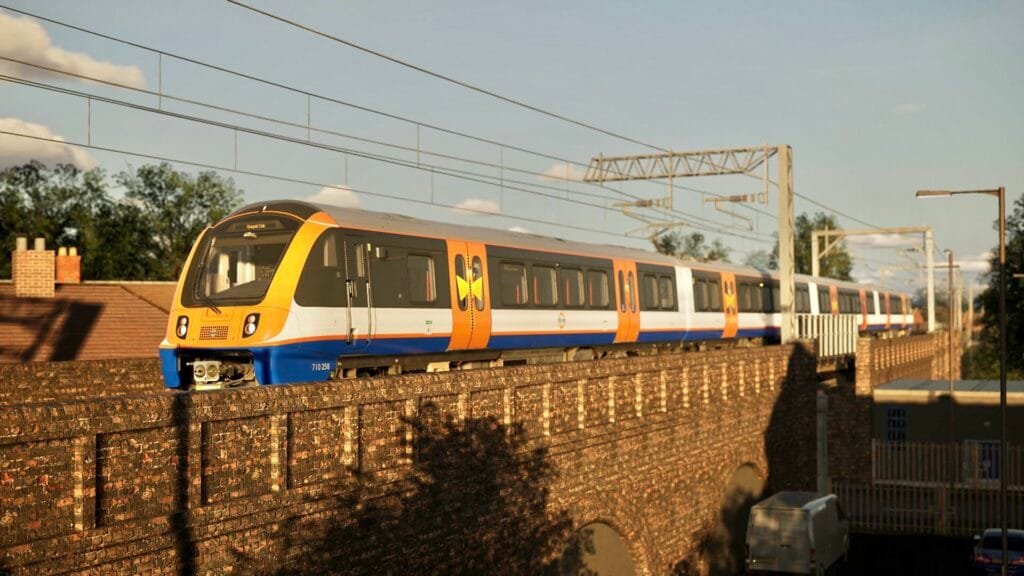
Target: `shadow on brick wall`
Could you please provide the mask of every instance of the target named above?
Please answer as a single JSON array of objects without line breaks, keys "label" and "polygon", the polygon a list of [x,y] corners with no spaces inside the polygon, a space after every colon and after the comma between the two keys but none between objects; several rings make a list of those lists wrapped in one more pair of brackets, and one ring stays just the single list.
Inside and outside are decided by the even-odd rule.
[{"label": "shadow on brick wall", "polygon": [[745,570],[744,550],[747,524],[752,506],[772,493],[785,490],[814,491],[816,479],[816,395],[817,391],[816,356],[802,345],[795,345],[787,363],[785,372],[764,433],[764,449],[768,468],[765,476],[747,463],[738,467],[724,487],[719,510],[712,522],[696,531],[693,536],[695,543],[688,555],[673,566],[671,573],[677,576],[690,575],[732,576]]},{"label": "shadow on brick wall", "polygon": [[[585,574],[583,554],[593,548],[588,534],[576,531],[569,513],[549,511],[550,486],[558,473],[542,448],[528,450],[518,427],[506,427],[492,416],[456,421],[428,404],[415,417],[403,419],[411,433],[408,441],[403,431],[403,447],[413,454],[411,469],[387,489],[387,496],[374,496],[382,484],[370,475],[353,474],[354,490],[336,507],[346,515],[319,522],[304,516],[290,519],[283,528],[285,539],[281,557],[290,559],[273,573],[282,576],[298,576],[329,573],[418,575],[423,574]],[[250,570],[264,572],[253,561],[241,558]]]}]

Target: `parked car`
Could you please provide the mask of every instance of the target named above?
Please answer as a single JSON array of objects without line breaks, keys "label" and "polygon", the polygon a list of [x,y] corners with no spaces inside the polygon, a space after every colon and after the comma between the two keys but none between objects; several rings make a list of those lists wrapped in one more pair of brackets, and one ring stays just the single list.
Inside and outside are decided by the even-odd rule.
[{"label": "parked car", "polygon": [[[998,527],[984,530],[983,534],[975,536],[974,565],[976,575],[999,575],[1001,571],[1002,551],[1001,531]],[[1024,576],[1024,530],[1009,529],[1007,532],[1008,566],[1007,576]]]},{"label": "parked car", "polygon": [[834,494],[824,495],[807,492],[780,492],[752,506],[746,534],[746,567],[749,574],[768,573],[811,574],[817,576],[835,573],[846,557],[849,547],[849,523]]}]

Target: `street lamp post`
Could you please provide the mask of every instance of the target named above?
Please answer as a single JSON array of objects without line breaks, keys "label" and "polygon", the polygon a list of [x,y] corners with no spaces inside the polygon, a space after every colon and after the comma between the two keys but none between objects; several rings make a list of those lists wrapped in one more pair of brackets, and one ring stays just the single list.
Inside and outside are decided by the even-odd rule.
[{"label": "street lamp post", "polygon": [[1001,557],[1001,576],[1006,576],[1008,564],[1008,551],[1007,484],[1005,468],[1007,459],[1006,407],[1007,403],[1007,353],[1005,247],[1005,186],[994,189],[951,191],[947,190],[920,190],[916,192],[916,197],[942,197],[965,194],[982,194],[996,197],[998,201],[999,251],[999,266],[998,277],[999,299],[1000,389],[1000,485],[999,492],[1000,504],[1002,552]]}]

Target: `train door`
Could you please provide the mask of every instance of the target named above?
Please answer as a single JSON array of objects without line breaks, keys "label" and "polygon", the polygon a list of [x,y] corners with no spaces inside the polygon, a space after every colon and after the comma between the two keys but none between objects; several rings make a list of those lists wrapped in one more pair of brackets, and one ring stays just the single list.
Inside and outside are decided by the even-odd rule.
[{"label": "train door", "polygon": [[731,273],[721,272],[722,288],[722,299],[723,309],[725,316],[725,326],[722,334],[722,338],[734,338],[738,332],[738,299],[736,287],[735,275]]},{"label": "train door", "polygon": [[613,260],[613,271],[615,279],[618,326],[614,342],[636,342],[640,331],[640,317],[638,300],[636,267],[634,262],[623,260]]},{"label": "train door", "polygon": [[839,303],[838,290],[837,286],[832,285],[827,288],[829,288],[830,302],[830,314],[835,315],[839,315]]},{"label": "train door", "polygon": [[451,301],[453,320],[449,350],[484,349],[488,345],[491,329],[491,317],[489,295],[489,277],[487,268],[486,249],[484,244],[449,240],[447,246],[449,260]]},{"label": "train door", "polygon": [[346,298],[346,353],[352,353],[362,351],[368,347],[372,341],[375,331],[372,286],[373,279],[372,264],[377,249],[367,237],[357,233],[346,233],[342,243],[345,276]]},{"label": "train door", "polygon": [[884,305],[886,318],[885,323],[885,327],[887,330],[891,328],[891,317],[890,296],[887,292],[884,295],[880,294],[880,297],[884,297]]}]

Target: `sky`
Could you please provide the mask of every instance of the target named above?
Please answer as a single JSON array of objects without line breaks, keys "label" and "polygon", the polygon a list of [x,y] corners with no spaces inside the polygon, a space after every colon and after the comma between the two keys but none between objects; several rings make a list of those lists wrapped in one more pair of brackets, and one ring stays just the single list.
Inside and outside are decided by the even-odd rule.
[{"label": "sky", "polygon": [[[932,225],[938,247],[953,249],[965,270],[980,272],[994,243],[995,201],[981,196],[915,200],[915,189],[1006,187],[1010,203],[1024,192],[1024,108],[1019,105],[1024,95],[1024,2],[645,2],[279,2],[244,0],[269,12],[488,90],[659,147],[680,151],[783,143],[792,146],[794,190],[839,212],[844,228]],[[113,152],[0,135],[0,168],[34,158],[118,172],[162,157],[191,163],[176,165],[191,172],[209,165],[234,178],[249,201],[298,197],[466,224],[515,229],[583,241],[649,247],[637,222],[620,213],[620,191],[645,199],[666,195],[666,182],[635,182],[604,189],[577,182],[582,171],[555,158],[584,163],[596,155],[651,153],[649,148],[541,115],[416,72],[225,2],[0,1],[7,6],[301,90],[277,88],[0,9],[0,55],[136,89],[117,88],[0,60],[0,74],[288,137],[285,141],[104,102],[0,80],[0,130],[118,150]],[[710,194],[747,194],[764,191],[757,178],[734,176],[674,181],[673,206],[706,229],[685,226],[729,245],[737,262],[756,250],[770,250],[777,219],[774,189],[767,205],[727,206],[742,218],[714,211]],[[905,251],[919,240],[878,236],[854,242],[855,278],[906,288],[921,286],[921,274],[904,270],[922,263],[921,254]],[[330,101],[325,97],[385,112],[390,118]],[[456,136],[429,126],[470,134],[504,146]],[[823,210],[797,197],[796,213]],[[224,108],[290,123],[271,122],[228,112]],[[367,155],[384,155],[404,164],[386,163]],[[220,111],[174,98],[219,106]]]}]

